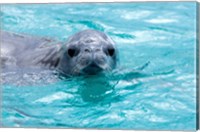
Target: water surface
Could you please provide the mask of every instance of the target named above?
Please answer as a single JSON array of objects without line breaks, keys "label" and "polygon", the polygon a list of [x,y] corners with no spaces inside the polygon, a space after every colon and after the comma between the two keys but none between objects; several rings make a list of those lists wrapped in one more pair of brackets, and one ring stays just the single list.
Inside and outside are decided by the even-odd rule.
[{"label": "water surface", "polygon": [[118,3],[68,4],[25,4],[1,5],[1,29],[9,31],[37,36],[44,36],[53,38],[65,42],[70,35],[85,29],[93,29],[102,31],[107,34],[116,42],[119,52],[120,62],[116,70],[104,76],[88,77],[78,77],[62,79],[48,70],[40,71],[36,71],[28,69],[19,69],[16,71],[4,72],[1,74],[2,78],[2,119],[4,127],[23,127],[74,128],[96,128],[119,129],[166,130],[195,130],[196,124],[196,61],[196,2],[156,2],[138,3]]}]

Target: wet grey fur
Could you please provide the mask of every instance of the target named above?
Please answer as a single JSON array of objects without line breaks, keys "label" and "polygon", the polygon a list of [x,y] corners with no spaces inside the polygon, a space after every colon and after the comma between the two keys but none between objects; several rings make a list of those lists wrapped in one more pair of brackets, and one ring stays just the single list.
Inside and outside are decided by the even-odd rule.
[{"label": "wet grey fur", "polygon": [[55,69],[60,72],[69,75],[92,74],[96,74],[97,72],[108,71],[112,70],[116,66],[117,58],[117,50],[114,43],[111,38],[102,32],[94,30],[84,30],[73,35],[69,38],[67,42],[63,43],[53,40],[46,38],[23,35],[18,34],[4,31],[1,31],[1,65],[3,68],[10,67],[17,67],[21,68],[28,67],[37,67]]}]

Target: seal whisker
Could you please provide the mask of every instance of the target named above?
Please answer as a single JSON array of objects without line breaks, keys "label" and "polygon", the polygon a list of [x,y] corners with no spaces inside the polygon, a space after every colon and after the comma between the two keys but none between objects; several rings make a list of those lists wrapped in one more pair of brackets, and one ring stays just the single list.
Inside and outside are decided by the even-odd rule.
[{"label": "seal whisker", "polygon": [[78,68],[78,64],[76,64],[73,68],[71,73],[74,74],[80,74],[80,69]]}]

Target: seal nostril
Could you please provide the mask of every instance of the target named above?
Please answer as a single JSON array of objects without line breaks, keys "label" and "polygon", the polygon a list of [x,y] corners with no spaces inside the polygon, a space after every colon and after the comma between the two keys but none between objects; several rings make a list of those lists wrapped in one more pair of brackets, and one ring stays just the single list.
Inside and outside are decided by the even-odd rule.
[{"label": "seal nostril", "polygon": [[108,54],[111,56],[113,56],[115,52],[116,51],[112,48],[110,49],[108,49]]},{"label": "seal nostril", "polygon": [[70,49],[72,48],[68,49],[68,54],[70,57],[74,57],[76,54],[76,49]]},{"label": "seal nostril", "polygon": [[97,52],[102,51],[99,49],[94,50]]},{"label": "seal nostril", "polygon": [[89,49],[85,49],[84,51],[89,53],[91,51]]}]

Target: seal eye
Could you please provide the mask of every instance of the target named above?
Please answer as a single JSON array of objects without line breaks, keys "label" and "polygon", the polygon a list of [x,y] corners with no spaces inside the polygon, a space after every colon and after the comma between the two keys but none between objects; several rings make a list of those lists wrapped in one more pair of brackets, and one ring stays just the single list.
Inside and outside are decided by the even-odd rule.
[{"label": "seal eye", "polygon": [[73,48],[69,48],[71,49],[68,49],[68,55],[71,57],[73,57],[77,55],[77,50]]},{"label": "seal eye", "polygon": [[109,48],[108,50],[108,54],[111,56],[113,56],[115,52],[115,49],[113,48]]}]

